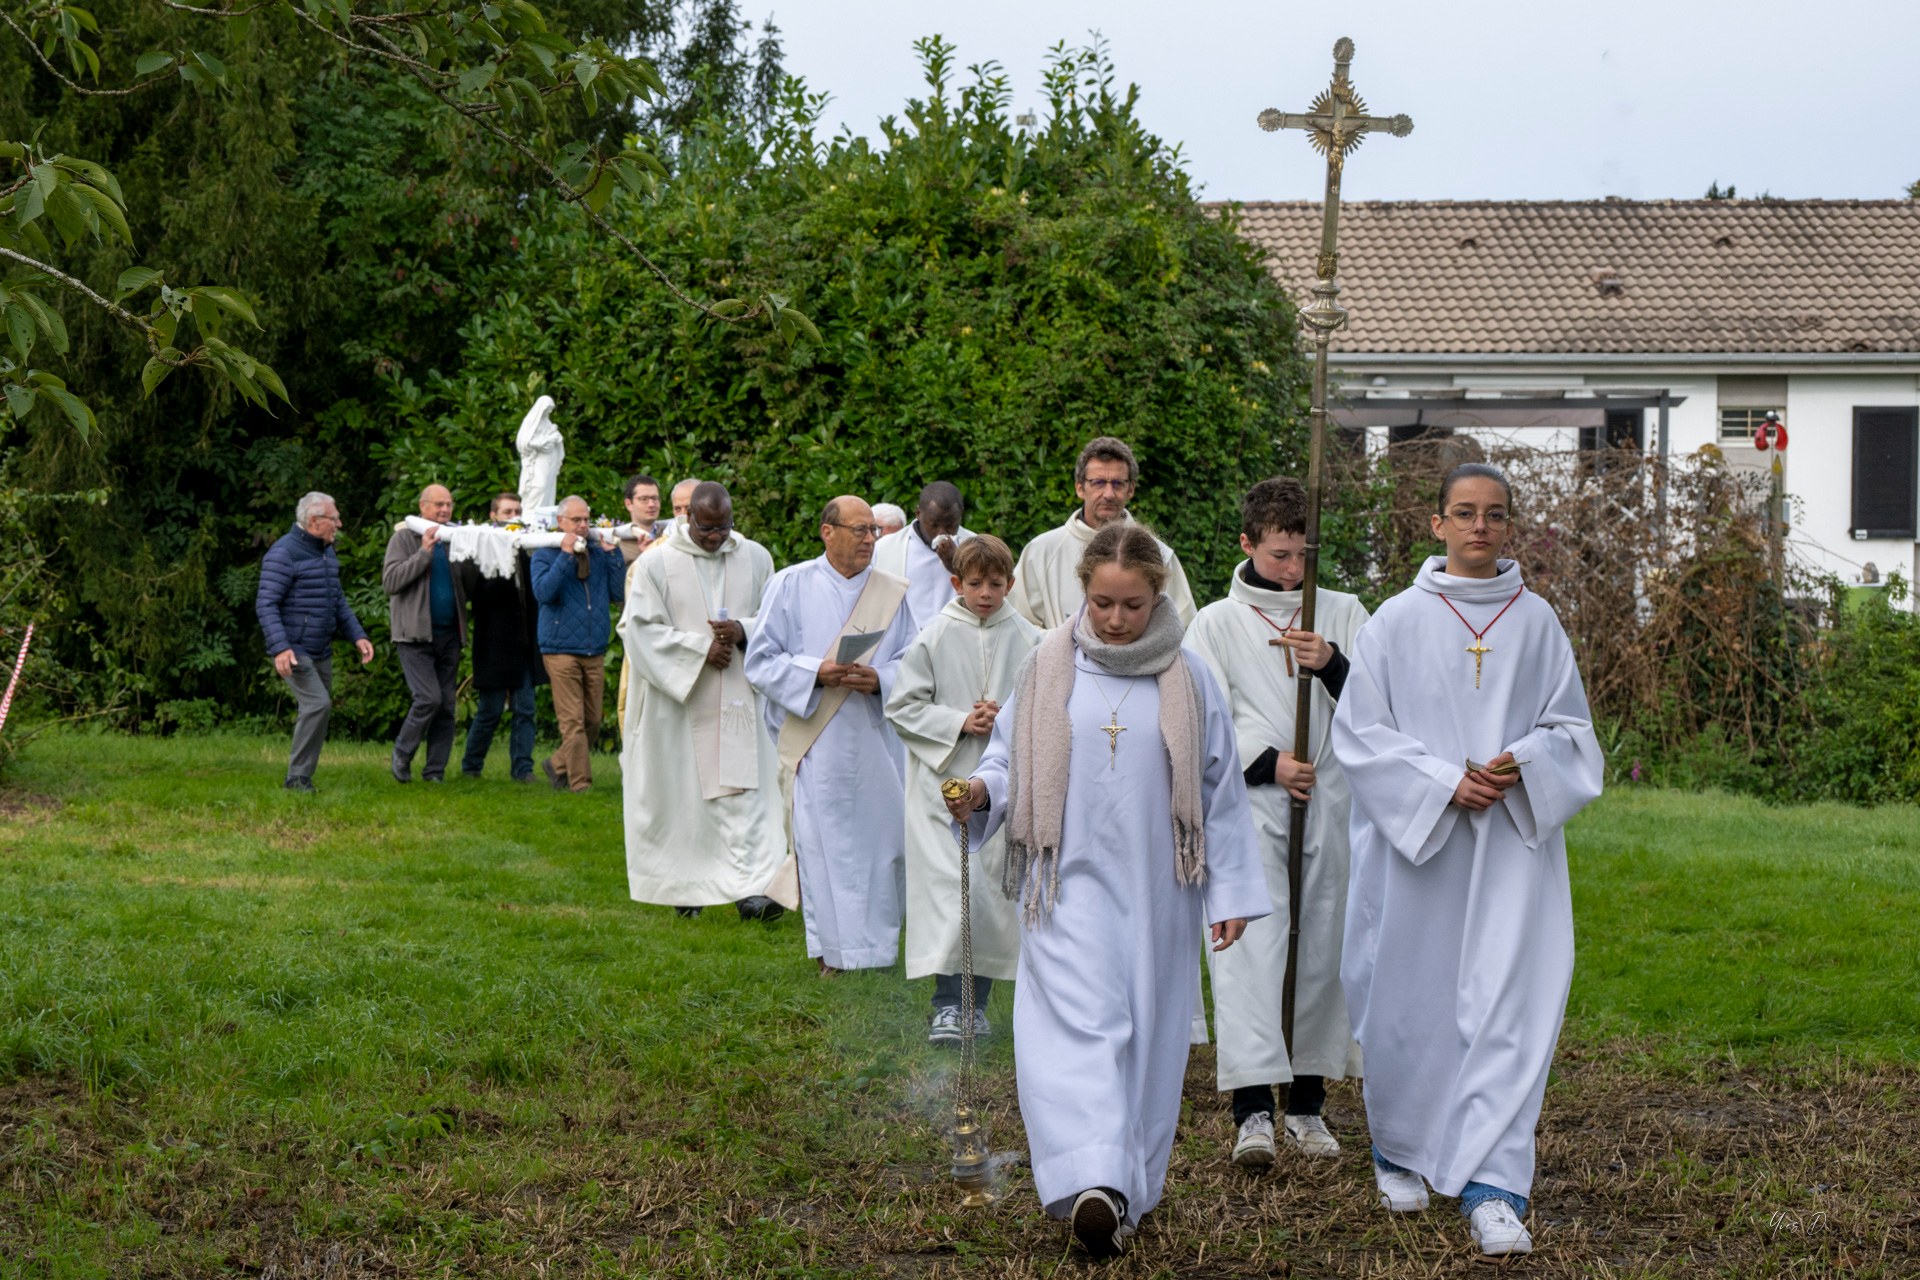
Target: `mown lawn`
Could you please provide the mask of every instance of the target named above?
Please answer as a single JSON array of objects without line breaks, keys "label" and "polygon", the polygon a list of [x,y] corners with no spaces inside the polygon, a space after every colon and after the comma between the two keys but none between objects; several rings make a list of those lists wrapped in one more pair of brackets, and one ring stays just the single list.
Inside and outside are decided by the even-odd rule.
[{"label": "mown lawn", "polygon": [[[581,798],[505,782],[394,785],[379,746],[330,748],[313,798],[279,792],[283,740],[235,737],[159,740],[73,735],[36,741],[0,794],[0,1276],[1026,1276],[1085,1273],[1015,1167],[995,1212],[962,1215],[944,1178],[938,1128],[951,1059],[924,1046],[925,987],[886,972],[817,979],[795,918],[747,927],[723,911],[690,922],[626,900],[615,763],[598,762],[601,791]],[[1504,1268],[1525,1275],[1920,1275],[1920,868],[1920,816],[1910,810],[1773,809],[1729,797],[1638,791],[1607,796],[1572,833],[1581,962],[1543,1129],[1533,1258]],[[1168,1199],[1114,1275],[1427,1275],[1475,1272],[1451,1208],[1396,1221],[1372,1207],[1358,1091],[1337,1087],[1328,1116],[1348,1151],[1338,1160],[1249,1180],[1224,1165],[1230,1123],[1205,1050],[1195,1052]],[[984,1061],[997,1147],[1021,1150],[1008,1043],[996,1036]]]}]

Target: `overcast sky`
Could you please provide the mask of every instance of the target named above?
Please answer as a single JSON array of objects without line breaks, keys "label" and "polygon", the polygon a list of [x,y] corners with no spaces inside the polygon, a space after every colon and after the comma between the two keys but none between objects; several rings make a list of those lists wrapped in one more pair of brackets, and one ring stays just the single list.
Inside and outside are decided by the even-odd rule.
[{"label": "overcast sky", "polygon": [[1353,159],[1343,188],[1346,199],[1699,197],[1712,181],[1784,197],[1899,198],[1920,171],[1920,2],[1849,0],[1625,0],[1571,4],[1540,0],[1370,0],[1338,6],[1289,0],[975,0],[935,5],[898,0],[744,0],[744,15],[758,23],[770,10],[785,40],[789,70],[833,95],[827,118],[877,139],[876,121],[924,91],[911,42],[935,32],[958,44],[958,65],[998,59],[1013,79],[1016,110],[1043,110],[1039,74],[1046,48],[1061,38],[1080,44],[1095,27],[1109,40],[1120,84],[1139,83],[1145,123],[1182,150],[1205,198],[1317,199],[1325,171],[1302,136],[1262,134],[1254,120],[1263,107],[1302,111],[1330,78],[1333,40],[1347,34],[1357,43],[1351,78],[1374,113],[1410,113],[1417,127],[1409,138],[1371,137]]}]

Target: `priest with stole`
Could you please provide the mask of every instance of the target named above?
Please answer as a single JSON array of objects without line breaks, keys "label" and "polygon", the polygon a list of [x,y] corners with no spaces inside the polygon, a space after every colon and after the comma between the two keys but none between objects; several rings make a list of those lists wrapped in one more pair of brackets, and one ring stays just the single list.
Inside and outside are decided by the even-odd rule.
[{"label": "priest with stole", "polygon": [[687,914],[700,907],[735,902],[743,918],[773,919],[795,901],[771,886],[786,856],[776,754],[762,723],[760,700],[746,679],[744,651],[774,569],[767,549],[733,530],[731,498],[724,486],[708,481],[695,489],[689,515],[631,566],[620,632],[634,682],[621,727],[627,863],[631,896],[637,901],[675,906]]},{"label": "priest with stole", "polygon": [[841,969],[890,967],[898,954],[904,895],[904,753],[882,712],[903,652],[914,636],[905,580],[871,567],[877,528],[870,505],[856,496],[843,496],[827,504],[821,518],[822,557],[780,571],[770,582],[746,655],[747,679],[766,697],[766,721],[778,744],[780,765],[792,778],[791,838],[798,869],[808,949],[825,975]]}]

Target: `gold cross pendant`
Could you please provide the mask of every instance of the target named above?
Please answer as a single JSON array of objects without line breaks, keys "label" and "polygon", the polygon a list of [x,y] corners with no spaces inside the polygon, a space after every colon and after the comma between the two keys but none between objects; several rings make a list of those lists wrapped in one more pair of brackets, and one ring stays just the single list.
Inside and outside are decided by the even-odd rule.
[{"label": "gold cross pendant", "polygon": [[1117,758],[1117,745],[1118,735],[1126,731],[1126,727],[1118,725],[1117,718],[1117,710],[1114,710],[1109,726],[1099,726],[1100,731],[1105,732],[1110,738],[1110,770],[1114,768]]},{"label": "gold cross pendant", "polygon": [[1492,651],[1491,647],[1484,644],[1484,637],[1475,636],[1475,644],[1466,647],[1465,651],[1474,655],[1475,659],[1475,689],[1481,688],[1481,677],[1482,663],[1484,656]]},{"label": "gold cross pendant", "polygon": [[1270,647],[1282,647],[1286,663],[1287,676],[1292,677],[1296,676],[1292,649],[1283,638],[1274,638],[1267,641]]}]

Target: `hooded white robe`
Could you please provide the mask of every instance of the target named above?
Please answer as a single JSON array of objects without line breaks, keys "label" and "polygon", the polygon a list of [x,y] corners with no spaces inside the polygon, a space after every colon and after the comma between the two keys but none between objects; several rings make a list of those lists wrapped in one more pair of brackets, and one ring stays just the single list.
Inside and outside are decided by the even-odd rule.
[{"label": "hooded white robe", "polygon": [[[1329,740],[1334,703],[1319,679],[1312,686],[1309,738],[1317,781],[1307,810],[1293,1061],[1288,1058],[1280,1021],[1289,929],[1287,860],[1292,798],[1272,780],[1247,788],[1275,914],[1250,926],[1239,944],[1222,953],[1210,953],[1219,1087],[1222,1091],[1292,1080],[1297,1074],[1339,1078],[1360,1075],[1360,1055],[1351,1031],[1339,975],[1347,896],[1350,792]],[[1240,576],[1245,562],[1233,572],[1228,597],[1200,610],[1185,641],[1205,658],[1228,699],[1243,766],[1271,748],[1290,753],[1294,747],[1298,680],[1287,672],[1286,651],[1268,643],[1296,620],[1303,593],[1254,587]],[[1317,593],[1315,630],[1349,656],[1368,615],[1357,597],[1322,587]]]},{"label": "hooded white robe", "polygon": [[[1502,559],[1493,579],[1446,575],[1442,556],[1422,567],[1413,586],[1386,602],[1360,635],[1333,728],[1334,749],[1352,787],[1352,866],[1342,978],[1366,1066],[1365,1098],[1372,1141],[1389,1161],[1422,1174],[1441,1194],[1456,1195],[1472,1180],[1527,1196],[1533,1179],[1535,1132],[1572,975],[1574,937],[1563,826],[1602,791],[1603,763],[1573,651],[1550,605],[1522,587],[1517,565]],[[1450,803],[1468,758],[1484,764],[1505,750],[1523,763],[1522,780],[1488,810],[1474,814]],[[1486,652],[1478,689],[1469,623],[1484,632]]]},{"label": "hooded white robe", "polygon": [[[955,596],[949,570],[918,532],[916,518],[900,530],[879,539],[874,550],[873,567],[906,579],[908,583],[907,604],[912,614],[916,632],[925,629]],[[963,527],[954,536],[956,546],[976,535]]]},{"label": "hooded white robe", "polygon": [[[909,754],[906,819],[906,975],[909,979],[962,972],[958,857],[940,784],[948,777],[970,778],[989,740],[961,731],[977,700],[1005,703],[1011,696],[1019,668],[1042,634],[1005,603],[984,621],[956,597],[933,618],[905,652],[885,711]],[[995,979],[1014,978],[1020,947],[1019,908],[1000,890],[1006,861],[1004,836],[998,836],[970,852],[969,890],[974,974]]]},{"label": "hooded white robe", "polygon": [[[1081,557],[1097,530],[1083,519],[1078,508],[1063,525],[1038,535],[1021,551],[1008,601],[1028,620],[1044,630],[1052,629],[1076,615],[1085,597],[1076,571]],[[1176,607],[1182,624],[1190,624],[1195,615],[1195,600],[1177,556],[1164,542],[1159,544],[1168,564],[1168,577],[1163,590]],[[1131,524],[1131,514],[1123,513],[1120,519]]]},{"label": "hooded white robe", "polygon": [[[620,631],[628,669],[636,673],[622,725],[622,781],[630,894],[635,901],[678,906],[717,905],[764,893],[786,854],[776,751],[762,724],[761,700],[742,678],[731,680],[705,662],[713,634],[704,626],[686,630],[686,623],[727,611],[752,636],[761,599],[773,574],[772,558],[763,546],[734,532],[716,553],[699,548],[684,531],[678,531],[631,566]],[[698,599],[683,599],[689,586],[697,587]],[[745,654],[736,651],[733,663],[743,667]]]},{"label": "hooded white robe", "polygon": [[[1185,651],[1204,704],[1203,808],[1207,871],[1202,885],[1181,888],[1175,879],[1170,766],[1160,727],[1157,680],[1108,674],[1076,649],[1074,683],[1067,705],[1072,728],[1056,902],[1050,914],[1024,927],[1013,1014],[1017,1085],[1036,1190],[1048,1213],[1064,1218],[1078,1192],[1101,1185],[1122,1191],[1135,1223],[1160,1201],[1177,1124],[1200,974],[1195,934],[1209,924],[1271,912],[1225,700],[1199,655]],[[970,836],[977,845],[997,831],[1008,811],[1008,737],[1016,721],[1012,699],[1004,706],[976,775],[986,784],[990,807],[973,815]],[[1111,705],[1124,699],[1118,717],[1127,729],[1111,757],[1107,732]]]},{"label": "hooded white robe", "polygon": [[[878,672],[880,687],[877,694],[850,692],[799,764],[793,780],[792,842],[797,858],[808,953],[835,969],[888,967],[897,959],[902,918],[904,823],[904,763],[901,745],[882,714],[903,652],[913,637],[912,619],[903,598],[874,649],[857,660]],[[811,717],[825,691],[815,682],[820,666],[875,571],[871,566],[850,578],[844,577],[822,556],[774,574],[746,653],[746,675],[765,698],[767,725],[776,742],[788,717]]]}]

